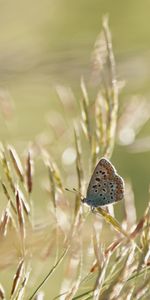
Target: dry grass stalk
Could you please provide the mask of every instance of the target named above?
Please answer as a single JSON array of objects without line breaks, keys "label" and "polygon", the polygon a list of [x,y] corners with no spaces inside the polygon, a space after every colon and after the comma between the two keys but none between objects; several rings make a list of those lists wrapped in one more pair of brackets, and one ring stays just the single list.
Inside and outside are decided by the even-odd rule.
[{"label": "dry grass stalk", "polygon": [[20,235],[22,243],[24,244],[25,234],[25,224],[23,211],[23,207],[19,192],[19,190],[16,190],[16,202],[17,212],[19,227],[20,231]]},{"label": "dry grass stalk", "polygon": [[76,168],[78,183],[78,189],[79,193],[76,194],[75,209],[75,217],[76,217],[79,211],[81,204],[81,198],[83,182],[83,172],[81,156],[82,151],[81,150],[81,146],[79,136],[78,130],[75,127],[74,132],[75,143],[76,153]]},{"label": "dry grass stalk", "polygon": [[9,222],[10,217],[8,208],[6,208],[3,215],[1,219],[0,226],[0,235],[2,236],[6,236],[7,232],[7,230]]},{"label": "dry grass stalk", "polygon": [[[135,258],[134,256],[135,254],[135,247],[133,247],[133,248],[129,254],[127,254],[125,261],[121,269],[118,273],[114,280],[113,281],[109,286],[109,287],[106,292],[103,295],[102,299],[109,299],[114,300],[119,297],[124,286],[124,282],[129,278],[135,268],[134,262]],[[104,295],[105,294],[105,297]]]},{"label": "dry grass stalk", "polygon": [[139,274],[140,270],[142,269],[143,265],[147,264],[148,259],[149,261],[150,253],[150,249],[149,245],[150,237],[150,229],[149,231],[150,225],[150,208],[148,203],[148,206],[144,215],[144,223],[142,219],[141,221],[141,228],[140,225],[139,223],[139,230],[143,227],[144,229],[141,234],[140,240],[141,238],[142,251],[140,256],[139,257],[137,270],[137,274]]},{"label": "dry grass stalk", "polygon": [[145,217],[143,217],[138,223],[135,228],[131,233],[130,236],[131,239],[135,239],[135,238],[140,232],[143,228],[145,221]]},{"label": "dry grass stalk", "polygon": [[78,290],[79,286],[80,286],[81,276],[79,273],[76,279],[75,279],[73,284],[69,291],[69,292],[65,298],[63,299],[68,300],[72,300],[74,295],[75,295]]},{"label": "dry grass stalk", "polygon": [[103,209],[100,207],[98,207],[97,210],[97,212],[101,214],[104,218],[106,222],[112,225],[113,229],[124,235],[124,237],[126,237],[128,242],[130,242],[135,245],[139,252],[141,252],[141,250],[139,246],[137,244],[133,238],[132,240],[132,233],[131,235],[123,229],[119,222],[113,217],[109,214]]},{"label": "dry grass stalk", "polygon": [[28,218],[30,214],[30,207],[28,203],[25,199],[24,195],[20,189],[18,187],[19,196],[20,194],[20,199],[22,203],[23,209],[25,213],[27,216]]},{"label": "dry grass stalk", "polygon": [[97,78],[102,76],[104,67],[107,61],[107,51],[105,39],[104,32],[102,31],[98,36],[94,45],[94,49],[92,55],[93,70],[93,74],[92,75],[93,79],[97,79]]},{"label": "dry grass stalk", "polygon": [[46,151],[43,151],[44,160],[44,164],[45,164],[48,170],[49,179],[50,185],[50,191],[53,204],[53,205],[56,210],[56,198],[57,188],[62,192],[64,192],[64,190],[61,177],[57,166],[55,162],[53,161],[52,160],[49,155]]},{"label": "dry grass stalk", "polygon": [[148,276],[148,277],[145,281],[144,279],[144,283],[140,285],[140,288],[138,285],[138,289],[137,287],[136,291],[133,292],[132,299],[136,299],[138,300],[145,299],[149,299],[150,295],[149,282],[150,284],[150,276]]},{"label": "dry grass stalk", "polygon": [[12,288],[11,291],[11,297],[14,295],[17,289],[19,284],[20,284],[22,278],[22,274],[24,269],[24,260],[22,259],[19,263],[14,277],[13,282]]},{"label": "dry grass stalk", "polygon": [[[130,250],[131,250],[136,247],[133,245],[132,244],[132,249],[129,244],[124,242],[125,243],[121,242],[123,243],[120,243],[119,247],[117,247],[112,251],[111,252],[111,256],[112,254],[115,258],[115,260],[112,259],[111,269],[110,270],[107,278],[106,279],[106,284],[107,286],[107,281],[109,285],[115,277],[121,269],[125,262],[128,256]],[[105,255],[105,252],[104,253]]]},{"label": "dry grass stalk", "polygon": [[96,130],[97,144],[97,148],[98,146],[100,156],[103,156],[105,148],[106,148],[106,120],[107,106],[107,102],[101,91],[99,91],[95,104],[95,110],[96,126]]},{"label": "dry grass stalk", "polygon": [[10,169],[10,165],[6,158],[4,151],[3,150],[0,154],[0,158],[3,169],[7,179],[11,188],[13,192],[14,194],[15,192],[15,185],[14,185]]},{"label": "dry grass stalk", "polygon": [[56,209],[56,187],[53,174],[54,174],[53,166],[50,161],[48,166],[47,166],[48,168],[48,172],[49,176],[50,186],[51,196],[54,208]]},{"label": "dry grass stalk", "polygon": [[24,197],[21,197],[21,199],[24,211],[27,216],[31,215],[30,214],[30,207],[28,203],[27,202]]},{"label": "dry grass stalk", "polygon": [[24,173],[22,165],[20,160],[16,151],[13,147],[9,145],[8,147],[9,153],[13,163],[15,169],[17,174],[19,177],[22,183],[23,181],[24,183]]},{"label": "dry grass stalk", "polygon": [[99,151],[99,149],[97,145],[97,141],[96,134],[93,134],[92,138],[91,153],[91,170],[92,172],[94,167],[95,167],[97,160],[97,155]]},{"label": "dry grass stalk", "polygon": [[15,300],[22,300],[24,298],[25,290],[30,274],[30,271],[29,271],[25,273],[24,277],[20,283],[20,288],[18,290]]},{"label": "dry grass stalk", "polygon": [[87,137],[88,141],[89,141],[90,145],[92,145],[91,134],[91,128],[89,114],[89,102],[88,95],[84,80],[83,79],[82,77],[81,82],[81,87],[83,98],[82,96],[81,107],[82,123],[82,127],[86,137]]},{"label": "dry grass stalk", "polygon": [[122,233],[125,237],[130,238],[128,234],[123,230],[119,222],[113,217],[103,209],[100,207],[98,207],[97,210],[98,213],[103,216],[106,222],[112,225],[114,229],[120,233]]},{"label": "dry grass stalk", "polygon": [[134,200],[134,195],[133,190],[131,185],[132,184],[128,182],[128,184],[126,181],[126,186],[125,199],[124,199],[125,201],[123,202],[125,207],[125,218],[127,225],[127,229],[129,229],[133,227],[136,223],[136,210]]},{"label": "dry grass stalk", "polygon": [[95,300],[99,300],[100,298],[101,293],[102,291],[102,287],[105,280],[105,276],[108,265],[111,255],[110,254],[104,259],[103,264],[99,271],[99,273],[97,277],[96,282],[94,289],[93,296]]},{"label": "dry grass stalk", "polygon": [[[95,265],[97,265],[95,266],[99,268],[99,271],[101,267],[100,254],[99,243],[97,237],[95,228],[93,225],[93,246],[96,259],[96,264],[95,263],[93,267],[94,267]],[[93,273],[93,270],[92,271]]]},{"label": "dry grass stalk", "polygon": [[34,300],[44,300],[44,293],[45,292],[41,291],[35,296]]},{"label": "dry grass stalk", "polygon": [[28,153],[27,159],[26,170],[27,184],[27,188],[29,195],[32,191],[32,187],[33,183],[32,176],[33,178],[33,160],[31,158],[31,154],[29,150]]},{"label": "dry grass stalk", "polygon": [[64,280],[62,288],[62,292],[66,290],[68,290],[68,292],[64,294],[65,295],[60,298],[63,300],[71,300],[76,293],[79,287],[81,280],[82,261],[81,256],[81,251],[80,248],[78,253],[72,253],[72,255],[68,264],[67,272]]},{"label": "dry grass stalk", "polygon": [[111,34],[109,28],[108,23],[108,19],[106,16],[103,20],[103,30],[105,38],[107,50],[108,58],[109,69],[111,86],[111,94],[109,98],[108,112],[107,129],[107,143],[105,153],[106,157],[110,158],[113,150],[115,138],[117,121],[118,107],[118,87],[116,77],[116,69],[114,56],[112,48]]},{"label": "dry grass stalk", "polygon": [[144,215],[145,222],[144,223],[145,230],[142,233],[141,238],[141,242],[144,248],[145,248],[149,247],[150,235],[150,229],[149,231],[150,225],[150,202],[149,202]]},{"label": "dry grass stalk", "polygon": [[1,181],[1,186],[2,184],[3,191],[6,197],[10,204],[10,205],[15,213],[16,214],[17,213],[16,208],[11,199],[5,184],[3,184],[5,183]]},{"label": "dry grass stalk", "polygon": [[64,190],[60,174],[57,166],[55,162],[51,160],[51,164],[53,176],[54,179],[57,187],[63,192]]},{"label": "dry grass stalk", "polygon": [[104,253],[106,256],[107,256],[109,252],[114,252],[114,250],[116,250],[120,245],[120,244],[123,240],[123,238],[121,238],[111,243],[106,249]]},{"label": "dry grass stalk", "polygon": [[[103,21],[103,29],[100,40],[98,39],[99,43],[104,46],[96,47],[95,57],[96,61],[97,71],[99,66],[99,72],[101,72],[102,82],[103,86],[99,92],[96,101],[96,109],[95,113],[96,123],[96,133],[98,142],[95,148],[100,148],[100,154],[110,158],[113,150],[116,132],[116,128],[118,111],[118,86],[116,78],[116,72],[115,61],[113,52],[112,47],[111,35],[108,24],[108,19],[105,17]],[[92,137],[90,117],[89,110],[89,102],[87,92],[83,79],[81,82],[81,86],[83,97],[81,104],[82,125],[85,135],[89,142],[92,150]],[[103,70],[107,60],[110,78],[110,82],[106,84],[106,82]],[[95,152],[98,153],[96,149]]]},{"label": "dry grass stalk", "polygon": [[0,298],[1,300],[5,300],[6,299],[5,294],[5,292],[1,284],[0,285]]}]

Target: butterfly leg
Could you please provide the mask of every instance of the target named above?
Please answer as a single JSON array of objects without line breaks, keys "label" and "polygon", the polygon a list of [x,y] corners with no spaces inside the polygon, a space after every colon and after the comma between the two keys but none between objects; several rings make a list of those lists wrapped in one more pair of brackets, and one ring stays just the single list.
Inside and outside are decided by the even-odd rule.
[{"label": "butterfly leg", "polygon": [[95,213],[95,207],[91,206],[91,212],[94,213]]}]

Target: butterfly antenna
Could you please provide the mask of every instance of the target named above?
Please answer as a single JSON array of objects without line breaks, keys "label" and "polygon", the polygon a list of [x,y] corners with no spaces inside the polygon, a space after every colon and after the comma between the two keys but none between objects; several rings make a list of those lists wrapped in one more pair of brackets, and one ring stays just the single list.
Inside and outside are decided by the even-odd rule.
[{"label": "butterfly antenna", "polygon": [[74,193],[75,191],[68,188],[65,188],[66,191]]},{"label": "butterfly antenna", "polygon": [[84,197],[81,192],[77,190],[74,188],[73,187],[73,191],[77,193],[78,193],[83,199]]},{"label": "butterfly antenna", "polygon": [[65,188],[65,190],[70,192],[78,194],[82,197],[83,197],[83,196],[80,191],[79,191],[74,188],[72,190],[68,188]]}]

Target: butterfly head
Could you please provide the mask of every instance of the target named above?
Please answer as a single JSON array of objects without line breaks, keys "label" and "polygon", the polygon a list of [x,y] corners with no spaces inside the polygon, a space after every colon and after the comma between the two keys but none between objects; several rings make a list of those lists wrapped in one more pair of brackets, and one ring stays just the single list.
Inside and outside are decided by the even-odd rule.
[{"label": "butterfly head", "polygon": [[86,198],[81,198],[81,202],[84,203],[86,203]]}]

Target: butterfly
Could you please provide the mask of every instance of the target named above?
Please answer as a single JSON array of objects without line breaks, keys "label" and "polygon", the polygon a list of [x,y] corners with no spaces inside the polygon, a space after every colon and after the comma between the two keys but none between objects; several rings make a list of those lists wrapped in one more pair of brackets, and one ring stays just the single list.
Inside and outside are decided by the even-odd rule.
[{"label": "butterfly", "polygon": [[122,178],[118,175],[114,167],[111,163],[110,161],[105,158],[101,158],[96,167],[95,168],[88,186],[86,198],[81,199],[82,202],[87,204],[88,205],[93,209],[97,207],[104,206],[117,202],[123,199],[124,197],[124,182]]}]

